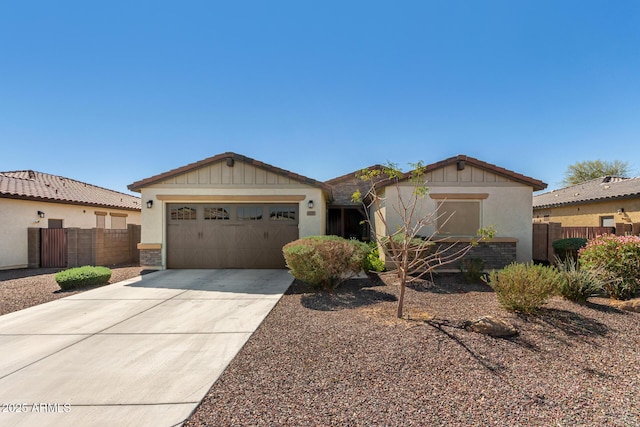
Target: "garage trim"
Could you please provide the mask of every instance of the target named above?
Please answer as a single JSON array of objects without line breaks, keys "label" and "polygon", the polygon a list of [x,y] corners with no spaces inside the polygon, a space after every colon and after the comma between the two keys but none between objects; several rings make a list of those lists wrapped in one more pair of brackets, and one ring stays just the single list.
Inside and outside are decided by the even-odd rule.
[{"label": "garage trim", "polygon": [[299,202],[305,200],[305,195],[174,195],[159,194],[155,196],[159,200],[171,202],[174,201],[196,201],[219,202]]}]

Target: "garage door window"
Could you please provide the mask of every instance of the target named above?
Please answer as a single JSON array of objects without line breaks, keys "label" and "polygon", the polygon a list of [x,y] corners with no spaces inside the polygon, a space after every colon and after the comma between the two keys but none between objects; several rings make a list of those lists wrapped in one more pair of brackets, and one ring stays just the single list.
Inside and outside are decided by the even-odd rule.
[{"label": "garage door window", "polygon": [[189,207],[178,207],[176,208],[171,208],[170,213],[172,220],[196,220],[196,209]]},{"label": "garage door window", "polygon": [[208,208],[204,208],[204,220],[230,220],[230,209],[225,207],[210,207]]},{"label": "garage door window", "polygon": [[263,215],[262,207],[237,207],[237,220],[261,220]]},{"label": "garage door window", "polygon": [[270,220],[283,221],[296,221],[296,212],[295,208],[285,207],[270,207],[270,217],[269,215]]}]

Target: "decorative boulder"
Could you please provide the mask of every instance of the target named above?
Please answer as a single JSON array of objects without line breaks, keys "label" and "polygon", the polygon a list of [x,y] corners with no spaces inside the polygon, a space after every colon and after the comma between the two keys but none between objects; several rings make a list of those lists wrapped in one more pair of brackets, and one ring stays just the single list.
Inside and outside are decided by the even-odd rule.
[{"label": "decorative boulder", "polygon": [[612,300],[610,301],[610,305],[618,309],[627,311],[636,312],[640,312],[640,297],[635,299],[627,300],[626,301]]},{"label": "decorative boulder", "polygon": [[465,328],[470,331],[487,335],[494,337],[509,337],[518,335],[518,331],[511,325],[505,321],[491,316],[484,316],[472,321],[466,322]]}]

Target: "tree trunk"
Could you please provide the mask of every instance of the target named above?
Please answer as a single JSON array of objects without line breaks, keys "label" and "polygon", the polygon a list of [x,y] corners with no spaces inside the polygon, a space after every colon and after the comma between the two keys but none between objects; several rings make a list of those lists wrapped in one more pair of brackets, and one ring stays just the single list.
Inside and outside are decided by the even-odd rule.
[{"label": "tree trunk", "polygon": [[400,270],[400,295],[398,300],[398,304],[397,317],[402,319],[403,315],[403,308],[404,298],[406,286],[406,277],[407,273],[405,268],[404,270],[404,268]]}]

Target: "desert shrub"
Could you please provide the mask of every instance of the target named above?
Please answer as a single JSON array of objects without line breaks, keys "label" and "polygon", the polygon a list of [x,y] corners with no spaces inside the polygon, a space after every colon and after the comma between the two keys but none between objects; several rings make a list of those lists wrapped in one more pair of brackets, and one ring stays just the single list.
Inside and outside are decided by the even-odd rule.
[{"label": "desert shrub", "polygon": [[602,235],[588,241],[586,246],[579,253],[580,266],[596,271],[604,283],[604,289],[611,298],[625,300],[633,298],[640,285],[640,236],[626,236]]},{"label": "desert shrub", "polygon": [[106,267],[84,266],[65,270],[57,273],[55,276],[56,281],[62,290],[67,290],[93,286],[99,286],[108,283],[111,277],[111,270]]},{"label": "desert shrub", "polygon": [[587,244],[587,239],[583,238],[566,238],[552,242],[552,246],[556,255],[562,260],[569,258],[578,259],[578,251],[582,248]]},{"label": "desert shrub", "polygon": [[375,242],[370,242],[368,245],[369,251],[366,256],[364,262],[364,269],[367,271],[373,271],[380,272],[384,271],[385,267],[384,262],[380,259],[379,248]]},{"label": "desert shrub", "polygon": [[560,280],[559,273],[555,268],[531,263],[513,263],[498,271],[493,270],[489,274],[487,282],[496,293],[499,303],[507,310],[525,313],[533,313],[543,306],[550,297],[557,293]]},{"label": "desert shrub", "polygon": [[484,274],[484,269],[485,265],[484,261],[480,258],[474,257],[469,258],[464,258],[460,263],[459,268],[463,276],[467,282],[471,283],[475,283],[480,282]]},{"label": "desert shrub", "polygon": [[584,268],[580,268],[577,259],[570,257],[563,260],[557,257],[556,262],[560,275],[559,293],[566,299],[584,304],[589,297],[600,295],[603,291],[603,282],[601,277],[595,270]]},{"label": "desert shrub", "polygon": [[335,289],[341,282],[362,270],[369,248],[365,243],[354,240],[349,240],[336,236],[313,236],[297,240],[284,246],[283,252],[287,266],[295,278],[319,288],[327,290]]}]

